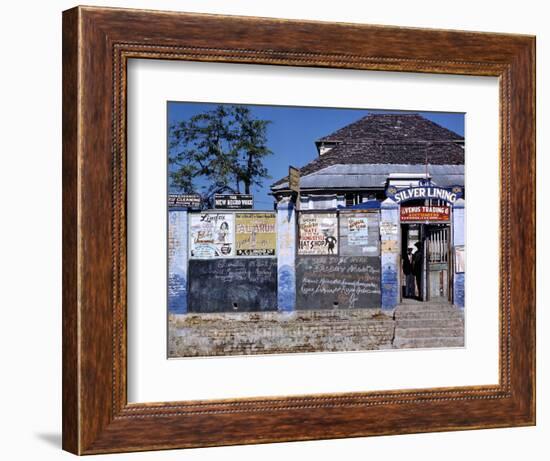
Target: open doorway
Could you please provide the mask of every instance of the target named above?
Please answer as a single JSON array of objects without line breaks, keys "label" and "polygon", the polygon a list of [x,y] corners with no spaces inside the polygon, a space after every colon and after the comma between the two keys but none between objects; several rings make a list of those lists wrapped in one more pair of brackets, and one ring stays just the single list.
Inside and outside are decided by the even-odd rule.
[{"label": "open doorway", "polygon": [[415,299],[422,301],[435,301],[450,302],[451,295],[449,269],[450,228],[449,224],[434,224],[409,223],[401,225],[401,259],[402,263],[401,274],[402,298]]}]

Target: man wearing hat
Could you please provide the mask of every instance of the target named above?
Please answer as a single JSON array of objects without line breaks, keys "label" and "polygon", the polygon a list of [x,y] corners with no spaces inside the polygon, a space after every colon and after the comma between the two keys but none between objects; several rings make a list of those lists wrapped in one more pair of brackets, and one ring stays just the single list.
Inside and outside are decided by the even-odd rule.
[{"label": "man wearing hat", "polygon": [[421,282],[422,278],[423,260],[422,242],[416,242],[415,245],[417,249],[413,256],[413,273],[415,278],[418,291],[418,299],[422,300],[422,289]]},{"label": "man wearing hat", "polygon": [[405,290],[405,298],[415,298],[415,277],[413,271],[413,248],[408,246],[407,253],[403,259],[403,272],[405,276],[405,283],[406,281]]}]

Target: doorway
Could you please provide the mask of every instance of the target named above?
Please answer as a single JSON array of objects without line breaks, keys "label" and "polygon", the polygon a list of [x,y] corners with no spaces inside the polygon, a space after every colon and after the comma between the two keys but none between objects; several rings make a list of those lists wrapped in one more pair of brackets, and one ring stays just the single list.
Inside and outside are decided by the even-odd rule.
[{"label": "doorway", "polygon": [[446,224],[407,223],[401,225],[401,292],[402,298],[416,299],[422,301],[434,301],[449,302],[451,293],[449,271],[450,226]]}]

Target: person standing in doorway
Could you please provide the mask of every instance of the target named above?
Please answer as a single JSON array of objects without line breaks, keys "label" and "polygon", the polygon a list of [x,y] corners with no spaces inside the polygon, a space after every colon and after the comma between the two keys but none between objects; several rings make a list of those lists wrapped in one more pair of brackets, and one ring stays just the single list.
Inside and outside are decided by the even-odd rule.
[{"label": "person standing in doorway", "polygon": [[421,286],[423,267],[423,255],[422,246],[421,242],[417,242],[415,245],[417,249],[413,256],[413,272],[416,282],[418,293],[418,299],[422,301],[422,286]]},{"label": "person standing in doorway", "polygon": [[403,259],[403,272],[405,276],[405,280],[406,284],[405,289],[405,298],[415,298],[415,276],[413,272],[413,249],[414,248],[410,247],[407,249],[407,253]]}]

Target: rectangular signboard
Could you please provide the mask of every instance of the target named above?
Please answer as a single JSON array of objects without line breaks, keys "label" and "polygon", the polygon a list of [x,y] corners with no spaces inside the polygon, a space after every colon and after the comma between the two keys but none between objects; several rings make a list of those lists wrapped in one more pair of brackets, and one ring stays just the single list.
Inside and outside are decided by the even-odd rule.
[{"label": "rectangular signboard", "polygon": [[250,194],[214,194],[214,208],[219,209],[253,209],[253,196]]},{"label": "rectangular signboard", "polygon": [[400,216],[401,222],[448,222],[450,219],[450,207],[445,205],[443,206],[402,206],[400,210]]},{"label": "rectangular signboard", "polygon": [[190,216],[190,257],[206,259],[220,257],[231,257],[235,255],[234,246],[234,213],[192,213]]},{"label": "rectangular signboard", "polygon": [[275,256],[276,252],[276,217],[275,213],[236,213],[235,220],[235,228],[236,232],[235,241],[236,256]]},{"label": "rectangular signboard", "polygon": [[336,213],[301,213],[299,219],[299,241],[298,254],[303,255],[334,255],[338,254],[338,222]]},{"label": "rectangular signboard", "polygon": [[300,189],[300,173],[299,169],[295,168],[296,167],[289,166],[289,189],[294,192],[299,193]]},{"label": "rectangular signboard", "polygon": [[168,204],[169,208],[177,208],[200,209],[201,207],[201,196],[197,194],[168,194]]}]

